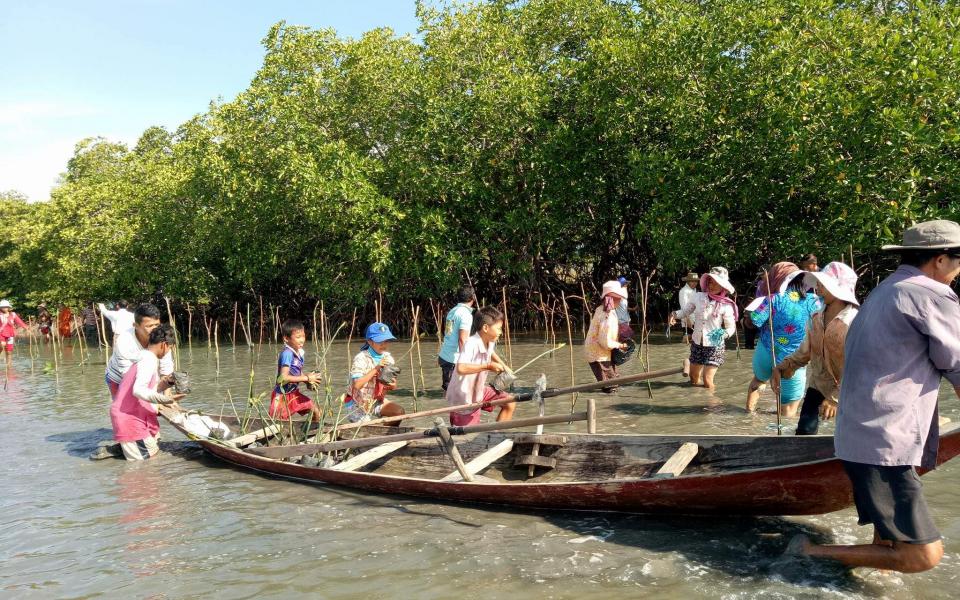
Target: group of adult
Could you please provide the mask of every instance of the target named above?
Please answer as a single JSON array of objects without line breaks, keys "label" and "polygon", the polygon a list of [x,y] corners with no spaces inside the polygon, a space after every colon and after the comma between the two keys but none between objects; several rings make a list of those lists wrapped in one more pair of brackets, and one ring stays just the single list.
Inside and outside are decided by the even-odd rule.
[{"label": "group of adult", "polygon": [[[960,302],[950,286],[960,273],[960,224],[937,219],[906,229],[901,244],[882,246],[882,250],[899,255],[899,267],[871,292],[861,307],[855,293],[857,274],[843,262],[832,262],[817,270],[816,256],[808,256],[806,264],[776,263],[762,275],[755,300],[745,308],[759,339],[752,361],[753,377],[748,389],[747,410],[754,411],[763,385],[770,381],[779,398],[778,411],[792,417],[801,405],[797,434],[817,433],[818,417],[836,417],[835,450],[851,483],[860,525],[874,525],[874,541],[863,545],[819,545],[800,535],[791,543],[790,552],[833,559],[851,567],[864,566],[908,572],[923,571],[937,565],[943,554],[942,538],[929,513],[915,467],[935,468],[939,438],[938,389],[945,376],[960,397]],[[725,269],[715,268],[698,281],[703,292],[690,291],[673,319],[693,318],[690,361],[704,363],[704,384],[712,388],[711,370],[722,364],[723,341],[732,333],[738,309],[722,299],[717,287],[733,294]]]},{"label": "group of adult", "polygon": [[[835,450],[850,481],[861,525],[874,525],[873,543],[853,546],[818,545],[801,536],[791,542],[790,552],[834,559],[848,566],[865,566],[908,572],[923,571],[937,565],[943,555],[943,543],[924,500],[916,467],[935,468],[939,437],[938,390],[944,376],[960,397],[960,301],[950,286],[960,273],[960,224],[938,219],[906,229],[901,244],[883,246],[881,250],[899,255],[899,267],[871,292],[861,307],[856,295],[857,273],[839,260],[819,269],[815,256],[809,254],[801,264],[780,261],[762,273],[754,300],[744,308],[759,340],[752,359],[753,377],[748,387],[746,409],[755,410],[762,387],[769,383],[778,396],[778,409],[785,417],[800,414],[797,434],[816,434],[820,418],[836,417]],[[739,309],[732,297],[735,291],[725,267],[714,267],[703,275],[689,274],[681,291],[681,308],[670,315],[671,324],[683,322],[690,343],[691,383],[713,389],[716,370],[723,364],[726,340],[736,334]],[[617,326],[616,310],[628,297],[623,282],[611,281],[603,285],[602,302],[595,311],[584,348],[598,381],[615,377],[614,354],[626,346]]]}]

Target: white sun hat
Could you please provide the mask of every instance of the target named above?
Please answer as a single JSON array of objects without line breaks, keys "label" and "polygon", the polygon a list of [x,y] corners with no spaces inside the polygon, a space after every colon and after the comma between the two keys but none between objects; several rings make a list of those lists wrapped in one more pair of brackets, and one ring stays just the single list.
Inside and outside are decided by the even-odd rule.
[{"label": "white sun hat", "polygon": [[619,281],[613,280],[604,283],[602,287],[602,298],[609,294],[613,294],[623,299],[628,299],[628,294],[626,289]]}]

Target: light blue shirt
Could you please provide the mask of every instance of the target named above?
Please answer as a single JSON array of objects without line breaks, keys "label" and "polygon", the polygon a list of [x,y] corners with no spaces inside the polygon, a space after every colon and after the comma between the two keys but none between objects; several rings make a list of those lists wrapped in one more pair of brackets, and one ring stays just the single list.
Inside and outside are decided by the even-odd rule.
[{"label": "light blue shirt", "polygon": [[852,462],[886,466],[915,465],[931,468],[935,467],[939,440],[938,397],[941,378],[945,378],[955,387],[960,386],[960,307],[957,296],[950,287],[927,277],[918,268],[902,265],[871,292],[850,327],[845,340],[845,362],[841,386],[834,442],[837,457]]},{"label": "light blue shirt", "polygon": [[472,325],[472,309],[464,303],[458,304],[447,313],[445,320],[444,337],[438,357],[450,363],[456,364],[460,352],[459,343],[459,332],[463,330],[470,332]]}]

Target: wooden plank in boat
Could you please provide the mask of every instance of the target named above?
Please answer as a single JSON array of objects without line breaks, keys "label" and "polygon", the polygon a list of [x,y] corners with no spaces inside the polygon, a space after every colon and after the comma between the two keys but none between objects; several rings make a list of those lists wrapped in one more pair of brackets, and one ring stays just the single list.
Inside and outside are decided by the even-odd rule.
[{"label": "wooden plank in boat", "polygon": [[675,452],[653,476],[653,478],[670,478],[679,476],[682,472],[696,456],[699,451],[698,445],[691,442],[686,442]]},{"label": "wooden plank in boat", "polygon": [[566,436],[554,434],[519,434],[514,438],[515,444],[531,444],[538,443],[542,445],[557,446],[565,446],[568,440]]},{"label": "wooden plank in boat", "polygon": [[374,447],[332,467],[333,470],[344,471],[354,471],[378,459],[388,455],[408,445],[409,441],[403,439],[402,441],[390,442]]},{"label": "wooden plank in boat", "polygon": [[[475,475],[500,458],[506,455],[513,449],[514,443],[513,439],[505,439],[495,446],[488,449],[466,464],[465,467],[468,473]],[[459,471],[455,471],[439,480],[448,482],[462,481],[463,479]]]},{"label": "wooden plank in boat", "polygon": [[280,432],[280,425],[273,425],[238,437],[224,442],[227,444],[236,447],[244,447],[261,439],[269,437]]}]

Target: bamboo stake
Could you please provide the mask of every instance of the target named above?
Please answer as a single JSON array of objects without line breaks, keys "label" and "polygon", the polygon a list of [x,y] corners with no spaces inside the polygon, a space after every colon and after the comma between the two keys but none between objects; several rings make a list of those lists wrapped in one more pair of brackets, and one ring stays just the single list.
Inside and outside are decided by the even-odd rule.
[{"label": "bamboo stake", "polygon": [[190,356],[192,360],[192,311],[189,302],[186,306],[188,317],[188,326],[187,330],[188,338],[188,347]]},{"label": "bamboo stake", "polygon": [[502,291],[502,297],[504,320],[504,331],[505,335],[508,359],[508,363],[512,365],[512,346],[510,330],[510,324],[508,312],[508,306],[506,292],[506,286],[503,286]]},{"label": "bamboo stake", "polygon": [[280,304],[275,308],[276,312],[276,318],[274,319],[275,333],[275,343],[279,344],[281,339],[281,327]]},{"label": "bamboo stake", "polygon": [[74,324],[77,328],[80,333],[77,337],[78,337],[79,352],[80,356],[80,361],[81,373],[83,373],[84,351],[85,336],[85,332],[80,325],[80,321],[78,317],[74,315]]},{"label": "bamboo stake", "polygon": [[348,338],[346,347],[347,363],[347,369],[349,372],[352,362],[352,350],[351,352],[352,337],[355,327],[357,313],[357,309],[358,308],[354,307],[353,314],[351,322],[350,329],[348,333]]},{"label": "bamboo stake", "polygon": [[218,321],[214,321],[214,342],[216,362],[216,374],[218,378],[220,374],[220,360],[218,338]]},{"label": "bamboo stake", "polygon": [[417,352],[417,356],[419,368],[421,384],[421,389],[426,390],[423,366],[419,329],[418,329],[421,307],[417,305],[416,310],[416,314],[414,328],[416,334]]},{"label": "bamboo stake", "polygon": [[236,328],[238,316],[238,302],[235,301],[234,306],[234,314],[232,331],[231,338],[231,342],[235,350],[236,344]]},{"label": "bamboo stake", "polygon": [[28,337],[29,351],[31,362],[31,374],[35,373],[34,372],[34,362],[33,339],[33,333],[32,329],[33,325],[33,318],[28,316]]},{"label": "bamboo stake", "polygon": [[175,370],[180,370],[179,357],[179,336],[177,331],[176,322],[173,315],[169,298],[170,297],[164,297],[168,313],[168,319],[174,330],[175,338],[175,346],[171,350],[172,353],[173,351],[174,365]]},{"label": "bamboo stake", "polygon": [[[259,309],[259,333],[257,345],[259,354],[262,345],[264,329],[263,306],[263,300],[262,295],[258,295]],[[248,305],[248,326],[250,327],[252,336],[252,323],[250,319],[249,304]]]},{"label": "bamboo stake", "polygon": [[[773,312],[772,297],[773,291],[770,286],[769,275],[769,269],[764,272],[767,291],[768,313],[768,321],[770,333],[770,347],[772,363],[772,371],[775,371],[777,366],[775,347],[776,342],[773,321]],[[773,389],[776,403],[777,429],[777,436],[782,435],[781,414],[781,393],[779,385],[775,386],[771,385]]]},{"label": "bamboo stake", "polygon": [[587,307],[587,298],[582,280],[580,283],[581,291],[581,295],[582,307],[584,314],[584,318],[581,323],[582,334],[582,338],[585,339],[587,332],[587,325],[590,320],[590,313]]},{"label": "bamboo stake", "polygon": [[313,338],[315,349],[315,368],[319,371],[320,363],[320,343],[318,335],[317,320],[317,311],[320,304],[318,299],[313,310],[311,319],[313,331]]},{"label": "bamboo stake", "polygon": [[[567,331],[569,351],[570,373],[570,386],[576,386],[575,376],[574,357],[574,352],[572,340],[572,331],[565,291],[561,291]],[[571,401],[571,413],[575,407],[578,397],[578,393],[573,393]]]},{"label": "bamboo stake", "polygon": [[413,351],[415,347],[415,338],[411,336],[410,347],[408,352],[410,365],[412,390],[413,400],[415,409],[415,412],[418,401],[416,379],[416,372],[415,372]]},{"label": "bamboo stake", "polygon": [[207,334],[207,338],[208,354],[211,347],[212,342],[211,337],[211,325],[207,318],[206,313],[206,309],[204,306],[203,312],[203,316],[204,326]]}]

